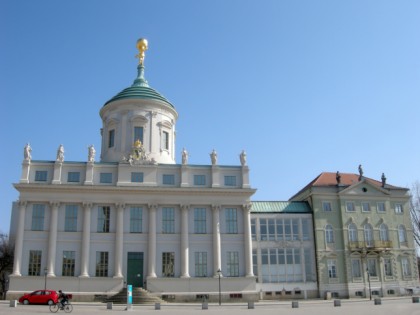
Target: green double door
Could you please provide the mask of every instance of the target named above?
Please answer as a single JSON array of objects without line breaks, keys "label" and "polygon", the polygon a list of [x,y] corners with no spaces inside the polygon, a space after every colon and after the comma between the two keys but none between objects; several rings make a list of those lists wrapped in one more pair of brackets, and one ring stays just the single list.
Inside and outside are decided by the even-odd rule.
[{"label": "green double door", "polygon": [[143,252],[128,252],[127,259],[127,283],[128,285],[132,285],[134,287],[143,287],[143,261],[144,257]]}]

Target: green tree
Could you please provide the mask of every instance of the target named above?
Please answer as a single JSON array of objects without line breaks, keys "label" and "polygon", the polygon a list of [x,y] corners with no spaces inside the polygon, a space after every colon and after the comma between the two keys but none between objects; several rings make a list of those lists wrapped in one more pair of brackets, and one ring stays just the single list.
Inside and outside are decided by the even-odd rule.
[{"label": "green tree", "polygon": [[8,276],[12,271],[14,257],[14,249],[9,240],[8,235],[0,232],[0,289],[3,294],[3,296],[7,289]]},{"label": "green tree", "polygon": [[420,249],[420,182],[416,181],[412,186],[411,192],[410,207],[410,211],[413,227],[413,236],[416,244],[419,249]]}]

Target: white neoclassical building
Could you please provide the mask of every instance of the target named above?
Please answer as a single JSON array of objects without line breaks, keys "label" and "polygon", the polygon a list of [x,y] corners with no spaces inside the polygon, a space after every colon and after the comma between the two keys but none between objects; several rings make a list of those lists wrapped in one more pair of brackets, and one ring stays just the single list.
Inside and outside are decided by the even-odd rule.
[{"label": "white neoclassical building", "polygon": [[217,295],[219,276],[223,278],[223,294],[257,295],[256,279],[253,273],[250,213],[251,207],[250,199],[255,191],[250,185],[245,152],[241,153],[237,166],[218,165],[216,150],[210,153],[208,165],[189,165],[187,150],[182,150],[182,163],[176,164],[175,128],[178,114],[173,105],[149,85],[144,76],[144,54],[148,42],[140,39],[137,44],[139,51],[138,75],[133,84],[112,98],[100,109],[102,142],[100,157],[93,146],[89,147],[86,161],[70,162],[65,160],[64,144],[59,146],[56,157],[51,162],[32,159],[30,144],[25,145],[21,179],[14,185],[19,193],[19,200],[13,204],[10,234],[15,244],[15,260],[8,293],[9,297],[44,287],[44,280],[49,288],[71,292],[80,300],[89,300],[98,294],[114,295],[127,283],[146,288],[157,294],[179,295],[195,297],[199,294]]}]

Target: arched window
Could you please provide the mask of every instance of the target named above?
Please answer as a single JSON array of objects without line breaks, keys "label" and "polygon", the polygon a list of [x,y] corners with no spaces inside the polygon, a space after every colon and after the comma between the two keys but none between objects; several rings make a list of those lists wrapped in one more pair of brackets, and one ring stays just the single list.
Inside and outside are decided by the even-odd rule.
[{"label": "arched window", "polygon": [[334,233],[332,225],[328,224],[329,225],[326,225],[325,229],[325,233],[326,243],[334,243]]},{"label": "arched window", "polygon": [[405,227],[403,225],[399,225],[398,230],[398,235],[399,243],[405,243],[407,242],[406,231]]},{"label": "arched window", "polygon": [[373,246],[373,229],[371,224],[368,223],[364,225],[364,239],[367,247],[368,246]]},{"label": "arched window", "polygon": [[388,228],[386,224],[381,224],[380,227],[380,240],[383,241],[389,241]]},{"label": "arched window", "polygon": [[354,223],[350,223],[348,227],[349,239],[350,242],[357,242],[358,240],[358,236],[357,227]]}]

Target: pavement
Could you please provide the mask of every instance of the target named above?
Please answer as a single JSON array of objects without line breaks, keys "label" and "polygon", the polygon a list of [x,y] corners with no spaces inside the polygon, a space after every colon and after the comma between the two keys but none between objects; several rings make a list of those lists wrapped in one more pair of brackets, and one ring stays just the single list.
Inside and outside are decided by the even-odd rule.
[{"label": "pavement", "polygon": [[[382,298],[380,305],[375,305],[374,300],[341,300],[341,306],[334,306],[334,300],[325,301],[323,300],[298,300],[298,308],[292,308],[292,301],[265,301],[255,302],[253,309],[248,309],[248,304],[244,303],[227,303],[220,306],[216,303],[208,303],[208,309],[202,309],[202,304],[194,303],[183,304],[179,303],[171,303],[161,304],[160,310],[156,310],[154,305],[133,305],[132,310],[127,311],[125,305],[113,305],[112,310],[107,309],[107,304],[89,303],[72,303],[73,307],[73,314],[85,315],[83,314],[101,313],[107,315],[130,313],[130,314],[159,315],[169,314],[174,315],[188,315],[192,314],[211,315],[219,315],[227,313],[230,315],[279,315],[283,314],[292,315],[300,315],[304,314],[321,315],[420,315],[420,303],[413,303],[411,298],[407,297],[403,298],[392,299]],[[48,306],[42,305],[24,305],[18,304],[17,307],[10,307],[10,301],[0,301],[0,315],[19,314],[51,314]],[[61,309],[57,314],[65,314]]]}]

